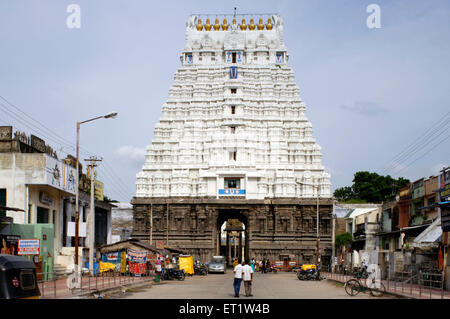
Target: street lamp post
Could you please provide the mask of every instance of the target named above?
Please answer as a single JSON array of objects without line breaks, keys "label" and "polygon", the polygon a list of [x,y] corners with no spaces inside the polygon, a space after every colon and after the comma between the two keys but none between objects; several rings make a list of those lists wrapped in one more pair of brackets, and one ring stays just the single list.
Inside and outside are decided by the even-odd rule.
[{"label": "street lamp post", "polygon": [[[75,193],[76,197],[75,202],[75,264],[75,271],[78,271],[78,262],[79,236],[79,138],[80,126],[81,124],[96,120],[102,118],[114,118],[118,115],[115,111],[106,115],[93,118],[85,121],[77,122],[77,133],[76,156],[76,188]],[[89,268],[93,266],[91,261]],[[90,251],[90,256],[94,253]],[[93,234],[90,234],[92,238]],[[93,240],[91,237],[91,241]]]},{"label": "street lamp post", "polygon": [[316,264],[317,270],[319,267],[319,244],[320,240],[319,229],[319,186],[317,185],[312,184],[308,184],[296,181],[297,184],[305,185],[315,187],[316,189],[317,206],[316,221]]}]

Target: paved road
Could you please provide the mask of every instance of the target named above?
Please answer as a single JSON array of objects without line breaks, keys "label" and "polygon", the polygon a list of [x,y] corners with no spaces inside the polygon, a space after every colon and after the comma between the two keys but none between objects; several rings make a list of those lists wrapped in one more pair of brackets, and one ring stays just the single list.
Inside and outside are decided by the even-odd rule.
[{"label": "paved road", "polygon": [[[259,273],[255,274],[253,285],[253,297],[245,297],[243,284],[241,287],[241,300],[256,299],[340,299],[344,298],[363,299],[380,299],[373,297],[368,293],[361,293],[355,297],[348,296],[345,292],[342,284],[338,284],[329,280],[317,281],[302,281],[298,280],[295,273],[291,272],[281,272],[274,274],[263,274]],[[206,276],[196,276],[188,277],[183,281],[166,281],[161,284],[145,289],[135,289],[122,295],[112,296],[112,298],[139,299],[234,299],[234,293],[232,284],[233,280],[233,272],[228,270],[226,274],[209,274]],[[393,298],[390,295],[383,298]]]}]

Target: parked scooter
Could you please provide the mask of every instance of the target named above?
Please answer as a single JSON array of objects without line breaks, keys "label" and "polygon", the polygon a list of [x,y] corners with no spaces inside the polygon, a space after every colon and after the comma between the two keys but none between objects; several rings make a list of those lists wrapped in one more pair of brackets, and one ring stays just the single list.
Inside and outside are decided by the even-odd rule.
[{"label": "parked scooter", "polygon": [[171,268],[164,270],[162,278],[164,280],[171,280],[176,279],[181,281],[185,280],[185,273],[183,269],[182,270],[178,270]]}]

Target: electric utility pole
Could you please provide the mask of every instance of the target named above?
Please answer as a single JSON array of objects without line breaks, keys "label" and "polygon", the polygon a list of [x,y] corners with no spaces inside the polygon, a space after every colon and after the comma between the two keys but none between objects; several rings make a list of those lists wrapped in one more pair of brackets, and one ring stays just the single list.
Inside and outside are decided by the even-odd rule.
[{"label": "electric utility pole", "polygon": [[89,270],[92,275],[94,274],[94,254],[95,232],[95,204],[94,200],[95,188],[95,182],[96,172],[95,168],[98,166],[97,163],[103,160],[94,156],[92,156],[88,159],[85,159],[85,161],[89,162],[88,167],[89,176],[91,181],[90,196],[90,203],[89,226]]}]

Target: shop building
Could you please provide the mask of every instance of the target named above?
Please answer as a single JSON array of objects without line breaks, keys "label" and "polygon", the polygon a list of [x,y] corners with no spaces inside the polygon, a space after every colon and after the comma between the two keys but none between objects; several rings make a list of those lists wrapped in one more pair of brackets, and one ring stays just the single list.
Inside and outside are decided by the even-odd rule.
[{"label": "shop building", "polygon": [[[0,131],[0,205],[16,208],[17,210],[0,211],[0,217],[9,218],[12,226],[8,228],[11,235],[29,236],[40,233],[45,224],[46,237],[45,242],[52,241],[52,245],[45,245],[49,249],[44,257],[44,270],[69,271],[73,268],[75,225],[75,203],[76,171],[74,158],[70,156],[64,160],[57,159],[57,153],[41,139],[33,135],[29,136],[24,133],[18,132],[13,133],[13,126],[1,126]],[[80,221],[79,225],[80,239],[80,248],[79,255],[87,259],[89,234],[88,230],[87,217],[89,213],[90,201],[88,193],[90,184],[85,174],[80,175]],[[96,199],[95,204],[95,229],[96,245],[101,245],[111,242],[111,211],[112,205]]]}]

